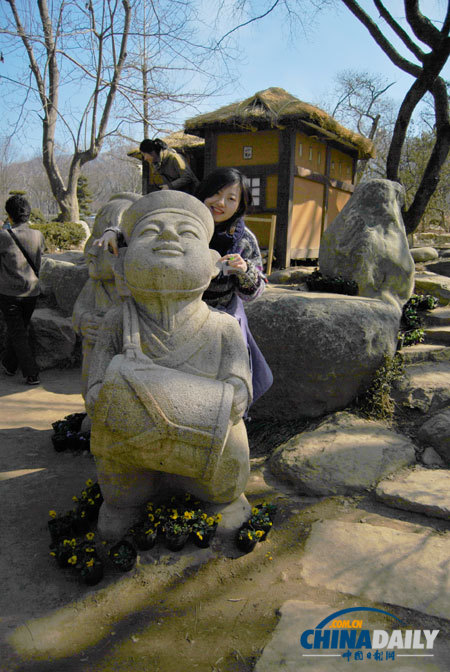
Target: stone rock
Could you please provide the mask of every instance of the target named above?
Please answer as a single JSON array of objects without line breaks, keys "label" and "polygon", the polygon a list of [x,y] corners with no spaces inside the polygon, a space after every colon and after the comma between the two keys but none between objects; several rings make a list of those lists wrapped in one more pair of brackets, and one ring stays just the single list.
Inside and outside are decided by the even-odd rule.
[{"label": "stone rock", "polygon": [[450,587],[450,578],[447,559],[450,555],[450,537],[441,535],[427,529],[412,532],[361,523],[350,523],[333,520],[314,523],[302,558],[302,577],[308,584],[353,595],[380,603],[397,605],[446,619],[450,619],[450,602],[448,598]]},{"label": "stone rock", "polygon": [[333,294],[311,293],[269,287],[263,295],[246,306],[250,328],[272,371],[274,378],[273,386],[252,406],[250,414],[252,418],[273,417],[280,419],[291,419],[301,417],[317,417],[346,407],[358,393],[369,385],[377,368],[382,364],[385,352],[392,357],[396,349],[399,318],[396,308],[379,300]]},{"label": "stone rock", "polygon": [[381,179],[374,179],[359,184],[348,202],[326,230],[322,237],[319,254],[319,268],[323,275],[334,277],[339,276],[357,282],[360,296],[378,298],[395,306],[400,311],[412,293],[415,267],[409,248],[401,213],[401,208],[404,203],[404,189],[397,183]]},{"label": "stone rock", "polygon": [[417,435],[418,440],[422,443],[432,446],[445,463],[450,464],[450,408],[435,414],[424,423],[420,428]]},{"label": "stone rock", "polygon": [[450,259],[443,259],[437,261],[431,262],[426,264],[426,270],[446,277],[450,277]]},{"label": "stone rock", "polygon": [[65,250],[67,251],[60,252],[46,253],[43,258],[48,258],[57,261],[63,261],[75,264],[82,265],[86,264],[84,254],[82,250]]},{"label": "stone rock", "polygon": [[424,413],[434,413],[446,406],[450,405],[450,362],[445,361],[437,362],[421,362],[405,366],[403,378],[395,381],[392,392],[392,396],[398,404]]},{"label": "stone rock", "polygon": [[314,268],[306,268],[292,267],[290,268],[282,269],[274,271],[268,278],[269,282],[273,284],[297,284],[305,281],[305,278],[309,276],[313,272]]},{"label": "stone rock", "polygon": [[415,278],[415,283],[414,292],[417,294],[430,294],[438,298],[441,305],[446,305],[450,303],[450,279],[445,276],[425,271],[426,272],[416,273]]},{"label": "stone rock", "polygon": [[413,259],[415,263],[421,262],[425,262],[433,260],[438,259],[439,255],[438,251],[432,247],[419,247],[415,248],[410,248],[410,252]]},{"label": "stone rock", "polygon": [[365,420],[346,412],[334,414],[323,421],[316,429],[299,434],[277,448],[269,462],[270,470],[277,476],[292,483],[300,493],[324,496],[342,494],[352,494],[373,489],[379,480],[407,465],[415,463],[415,453],[413,445],[407,438],[388,429],[383,423]]},{"label": "stone rock", "polygon": [[42,264],[40,274],[40,283],[43,294],[55,301],[64,316],[71,316],[75,302],[78,296],[89,277],[86,264],[76,264],[45,257]]},{"label": "stone rock", "polygon": [[56,366],[65,365],[72,363],[77,354],[77,339],[71,323],[71,319],[62,316],[54,310],[47,308],[40,308],[35,310],[32,317],[31,324],[35,346],[36,360],[39,367],[42,371]]},{"label": "stone rock", "polygon": [[428,469],[421,467],[416,467],[411,470],[406,470],[380,482],[376,489],[376,498],[392,507],[425,514],[425,515],[439,518],[450,519],[450,471],[443,469]]},{"label": "stone rock", "polygon": [[445,464],[444,460],[441,457],[431,446],[427,446],[422,453],[420,457],[420,462],[426,466],[430,466],[443,467]]}]

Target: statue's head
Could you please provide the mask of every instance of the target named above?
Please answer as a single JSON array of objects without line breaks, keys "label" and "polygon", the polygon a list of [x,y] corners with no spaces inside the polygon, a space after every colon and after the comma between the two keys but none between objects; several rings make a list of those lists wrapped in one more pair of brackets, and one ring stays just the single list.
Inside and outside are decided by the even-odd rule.
[{"label": "statue's head", "polygon": [[208,248],[214,229],[214,223],[211,213],[205,205],[193,196],[177,191],[166,190],[159,192],[155,192],[141,198],[123,213],[121,226],[128,243],[124,261],[124,276],[126,285],[134,296],[148,292],[159,292],[164,293],[193,291],[193,294],[201,294],[218,271],[217,267],[218,253]]},{"label": "statue's head", "polygon": [[92,242],[102,236],[106,228],[111,227],[120,227],[122,215],[127,208],[134,202],[140,199],[140,195],[129,192],[122,192],[112,196],[108,202],[99,209],[96,215],[91,235],[86,242],[84,249],[84,255],[87,264],[90,277],[94,280],[110,280],[114,278],[113,265],[113,259],[107,248],[94,246]]}]

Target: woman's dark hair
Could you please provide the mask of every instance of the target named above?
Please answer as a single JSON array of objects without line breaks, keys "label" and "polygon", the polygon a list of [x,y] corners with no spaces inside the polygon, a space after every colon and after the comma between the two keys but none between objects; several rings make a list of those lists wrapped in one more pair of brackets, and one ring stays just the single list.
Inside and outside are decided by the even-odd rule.
[{"label": "woman's dark hair", "polygon": [[239,205],[237,211],[229,221],[232,222],[244,215],[247,209],[252,203],[252,198],[250,186],[247,178],[237,169],[230,167],[216,168],[204,178],[199,185],[195,194],[197,198],[203,202],[208,198],[216,194],[223,188],[232,184],[238,183],[241,189],[241,196]]},{"label": "woman's dark hair", "polygon": [[31,207],[28,201],[24,196],[16,194],[12,196],[6,201],[5,205],[5,209],[7,213],[10,217],[14,223],[23,223],[28,221],[31,213]]},{"label": "woman's dark hair", "polygon": [[150,153],[154,151],[159,155],[162,150],[168,148],[167,144],[163,141],[158,138],[152,140],[150,139],[144,139],[140,144],[139,148],[141,152]]}]

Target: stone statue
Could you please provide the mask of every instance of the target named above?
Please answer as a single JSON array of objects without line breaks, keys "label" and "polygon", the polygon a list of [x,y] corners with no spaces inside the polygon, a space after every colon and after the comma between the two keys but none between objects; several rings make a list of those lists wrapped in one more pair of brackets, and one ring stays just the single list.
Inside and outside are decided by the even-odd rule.
[{"label": "stone statue", "polygon": [[371,179],[356,186],[353,196],[325,231],[320,244],[319,259],[320,271],[325,275],[333,277],[341,276],[348,280],[354,280],[358,284],[359,296],[377,298],[395,307],[400,317],[403,306],[413,293],[415,266],[409,248],[401,212],[404,201],[404,189],[400,184],[384,179]]},{"label": "stone statue", "polygon": [[248,355],[237,320],[225,313],[211,309],[202,300],[202,294],[218,271],[219,254],[208,247],[214,228],[212,216],[204,204],[190,195],[175,191],[160,191],[142,197],[124,212],[121,225],[128,247],[121,249],[116,271],[129,295],[124,302],[107,313],[98,334],[90,367],[86,407],[92,419],[91,448],[96,460],[98,476],[104,498],[99,517],[99,531],[105,538],[116,539],[138,518],[141,506],[150,499],[165,498],[170,492],[185,491],[223,508],[231,502],[243,518],[235,524],[241,524],[248,513],[248,505],[243,494],[249,474],[249,454],[246,430],[242,417],[251,400],[252,390]]},{"label": "stone statue", "polygon": [[120,299],[116,286],[113,268],[111,264],[112,257],[106,249],[93,245],[94,240],[101,237],[106,228],[120,225],[123,212],[135,201],[139,199],[140,195],[129,192],[124,192],[115,195],[97,213],[91,235],[86,242],[84,249],[84,255],[88,268],[89,278],[83,287],[74,305],[72,316],[72,322],[75,332],[81,335],[83,356],[82,369],[82,396],[86,394],[90,360],[99,327],[104,316],[110,307],[119,303]]}]

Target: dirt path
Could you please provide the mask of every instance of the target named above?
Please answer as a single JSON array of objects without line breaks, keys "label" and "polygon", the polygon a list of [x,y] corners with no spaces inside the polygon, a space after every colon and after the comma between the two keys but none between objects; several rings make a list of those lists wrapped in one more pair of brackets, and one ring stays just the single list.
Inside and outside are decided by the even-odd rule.
[{"label": "dirt path", "polygon": [[[278,610],[286,600],[295,599],[327,604],[337,609],[355,606],[355,597],[307,585],[302,578],[302,553],[311,525],[320,520],[361,521],[402,530],[445,529],[445,522],[390,509],[366,497],[351,498],[337,497],[324,498],[302,497],[274,482],[264,473],[264,457],[254,458],[247,495],[253,503],[268,499],[279,504],[276,524],[268,539],[247,556],[225,558],[221,549],[198,550],[190,544],[178,555],[159,548],[140,554],[137,567],[127,575],[117,574],[109,567],[103,582],[89,589],[68,572],[58,569],[48,553],[49,540],[46,524],[50,507],[61,512],[71,507],[71,496],[80,492],[87,478],[95,478],[94,462],[89,454],[56,453],[51,444],[51,423],[69,413],[82,411],[78,370],[43,371],[41,387],[27,388],[18,380],[0,377],[0,436],[1,448],[0,481],[2,506],[0,564],[2,587],[0,598],[0,672],[192,672],[247,672],[252,670],[278,623]],[[415,627],[448,627],[445,622],[393,605],[389,610]],[[446,670],[442,652],[439,670]],[[399,670],[385,663],[382,670]]]}]

